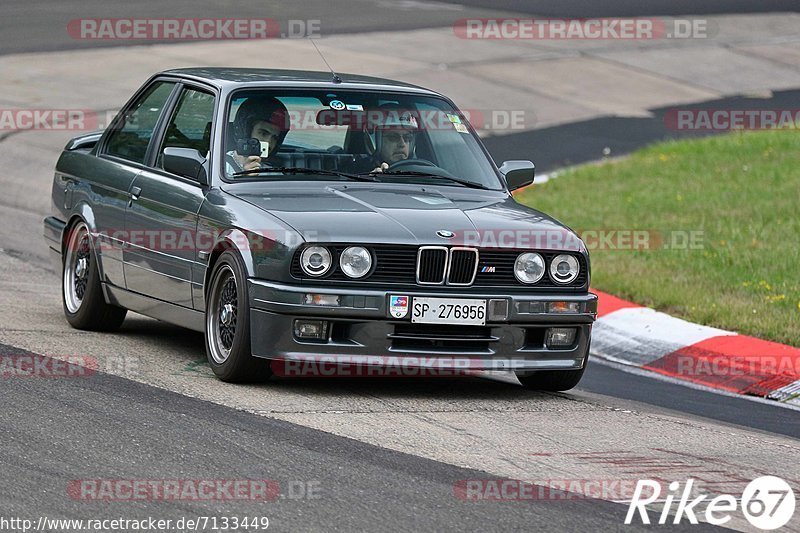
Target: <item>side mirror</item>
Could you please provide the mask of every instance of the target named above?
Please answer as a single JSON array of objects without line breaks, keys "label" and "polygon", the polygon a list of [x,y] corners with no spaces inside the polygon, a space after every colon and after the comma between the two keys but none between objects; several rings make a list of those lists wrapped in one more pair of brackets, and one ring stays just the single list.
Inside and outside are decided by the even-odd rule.
[{"label": "side mirror", "polygon": [[197,150],[189,148],[168,147],[164,149],[163,166],[165,171],[197,181],[202,185],[208,185],[208,172],[206,167],[207,159]]},{"label": "side mirror", "polygon": [[535,175],[535,165],[531,161],[519,160],[512,160],[510,161],[505,161],[499,169],[505,178],[509,191],[513,191],[533,183]]}]

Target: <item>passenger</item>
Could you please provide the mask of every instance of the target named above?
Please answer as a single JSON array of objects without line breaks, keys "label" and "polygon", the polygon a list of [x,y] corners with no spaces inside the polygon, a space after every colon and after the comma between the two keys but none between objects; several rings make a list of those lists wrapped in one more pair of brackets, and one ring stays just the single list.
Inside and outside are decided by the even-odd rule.
[{"label": "passenger", "polygon": [[269,150],[266,158],[256,155],[245,156],[238,153],[235,148],[227,153],[226,163],[227,173],[231,174],[245,170],[252,170],[272,165],[276,162],[273,158],[282,144],[288,133],[290,124],[288,110],[278,99],[270,96],[254,97],[249,98],[239,106],[233,124],[232,136],[237,147],[249,139],[255,139],[269,144]]}]

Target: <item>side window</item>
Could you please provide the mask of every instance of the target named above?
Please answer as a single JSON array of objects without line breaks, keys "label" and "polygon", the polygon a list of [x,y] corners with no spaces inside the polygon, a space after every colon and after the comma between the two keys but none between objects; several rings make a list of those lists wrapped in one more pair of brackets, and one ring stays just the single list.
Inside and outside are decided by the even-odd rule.
[{"label": "side window", "polygon": [[122,126],[112,132],[107,143],[106,153],[139,163],[144,163],[147,149],[149,143],[161,112],[175,85],[173,82],[157,82],[126,112]]},{"label": "side window", "polygon": [[162,168],[164,149],[168,147],[186,148],[195,149],[203,156],[207,156],[210,149],[210,139],[215,99],[212,94],[189,88],[183,90],[167,127],[158,155],[156,166]]}]

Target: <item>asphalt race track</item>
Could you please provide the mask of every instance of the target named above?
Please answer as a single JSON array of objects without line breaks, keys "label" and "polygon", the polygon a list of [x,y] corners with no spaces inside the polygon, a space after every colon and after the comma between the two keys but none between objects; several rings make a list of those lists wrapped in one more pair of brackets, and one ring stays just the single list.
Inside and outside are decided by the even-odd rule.
[{"label": "asphalt race track", "polygon": [[[72,480],[83,479],[91,465],[107,477],[146,479],[207,479],[230,478],[233,471],[239,479],[268,479],[280,485],[283,495],[266,502],[235,501],[223,510],[229,516],[266,515],[279,530],[326,531],[372,530],[376,524],[391,524],[403,530],[487,529],[523,531],[531,528],[576,529],[615,529],[619,524],[619,505],[597,500],[581,500],[556,503],[545,501],[490,503],[465,502],[453,497],[453,486],[461,480],[485,479],[485,472],[458,467],[369,445],[301,426],[235,410],[108,375],[98,374],[87,380],[30,381],[14,380],[3,388],[3,403],[15,406],[16,421],[4,421],[4,455],[16,460],[4,463],[3,511],[5,515],[86,516],[92,515],[173,518],[221,514],[217,505],[200,502],[169,504],[154,500],[137,505],[132,515],[129,502],[84,502],[61,498],[57,491],[41,496],[42,486],[68,485]],[[40,454],[41,447],[50,447],[50,453]],[[33,428],[27,420],[38,420]]]},{"label": "asphalt race track", "polygon": [[[0,518],[190,518],[206,516],[269,517],[270,528],[282,531],[605,531],[641,529],[641,522],[624,526],[629,490],[594,499],[569,491],[555,496],[482,501],[465,500],[459,488],[467,481],[523,480],[539,487],[555,480],[580,490],[597,481],[629,482],[644,478],[680,481],[699,477],[738,497],[748,481],[763,475],[778,475],[798,487],[799,411],[764,401],[726,396],[624,371],[593,360],[580,386],[569,393],[549,394],[526,391],[510,376],[414,379],[275,379],[266,384],[235,386],[215,380],[205,361],[202,335],[131,313],[119,333],[110,335],[72,330],[62,316],[59,274],[49,260],[40,230],[52,176],[39,169],[51,168],[69,133],[0,132],[0,163],[17,168],[0,181],[0,357],[36,357],[45,366],[74,355],[93,362],[95,369],[69,379],[52,377],[0,377],[3,453],[0,462]],[[325,19],[327,32],[343,35],[369,31],[398,32],[449,25],[454,18],[492,16],[622,16],[796,11],[796,2],[764,1],[651,2],[616,1],[603,4],[583,1],[549,2],[437,2],[352,0],[334,3],[316,0],[302,4],[270,2],[270,17]],[[126,43],[93,43],[73,41],[62,29],[73,18],[126,16],[126,2],[7,0],[0,9],[0,55],[107,47],[118,50],[121,65],[97,65],[113,84],[114,69],[143,59]],[[621,154],[665,135],[658,118],[596,119],[490,138],[486,144],[497,159],[517,158],[533,145],[545,154],[536,161],[544,170],[597,158],[610,137]],[[141,501],[105,501],[76,495],[75,485],[88,480],[266,480],[281,490],[265,501],[147,498]],[[136,16],[234,17],[232,3],[141,1]],[[76,94],[82,85],[53,72],[41,72],[38,83]],[[235,17],[263,16],[262,1],[236,2]],[[766,107],[782,107],[797,99],[797,90],[772,93]],[[754,531],[740,513],[723,527],[739,531]],[[712,527],[683,522],[663,529],[699,531]],[[11,97],[0,93],[0,106],[16,107]],[[800,531],[796,517],[786,530]]]}]

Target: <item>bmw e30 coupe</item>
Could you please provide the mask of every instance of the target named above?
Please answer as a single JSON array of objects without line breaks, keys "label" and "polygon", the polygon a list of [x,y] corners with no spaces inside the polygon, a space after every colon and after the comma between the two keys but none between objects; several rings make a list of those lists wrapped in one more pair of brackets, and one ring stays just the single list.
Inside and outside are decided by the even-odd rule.
[{"label": "bmw e30 coupe", "polygon": [[598,298],[589,291],[590,266],[587,248],[574,232],[545,214],[517,203],[510,192],[534,182],[534,165],[529,161],[506,161],[498,169],[467,118],[448,98],[420,87],[380,78],[330,73],[251,69],[189,68],[157,73],[138,90],[104,131],[84,134],[69,141],[57,163],[52,190],[52,213],[44,221],[44,235],[62,274],[63,310],[74,328],[109,331],[120,327],[128,310],[203,332],[209,365],[220,379],[235,382],[261,380],[274,372],[277,365],[312,359],[380,367],[392,358],[408,366],[513,371],[526,388],[557,391],[570,389],[580,381],[586,364]]}]

